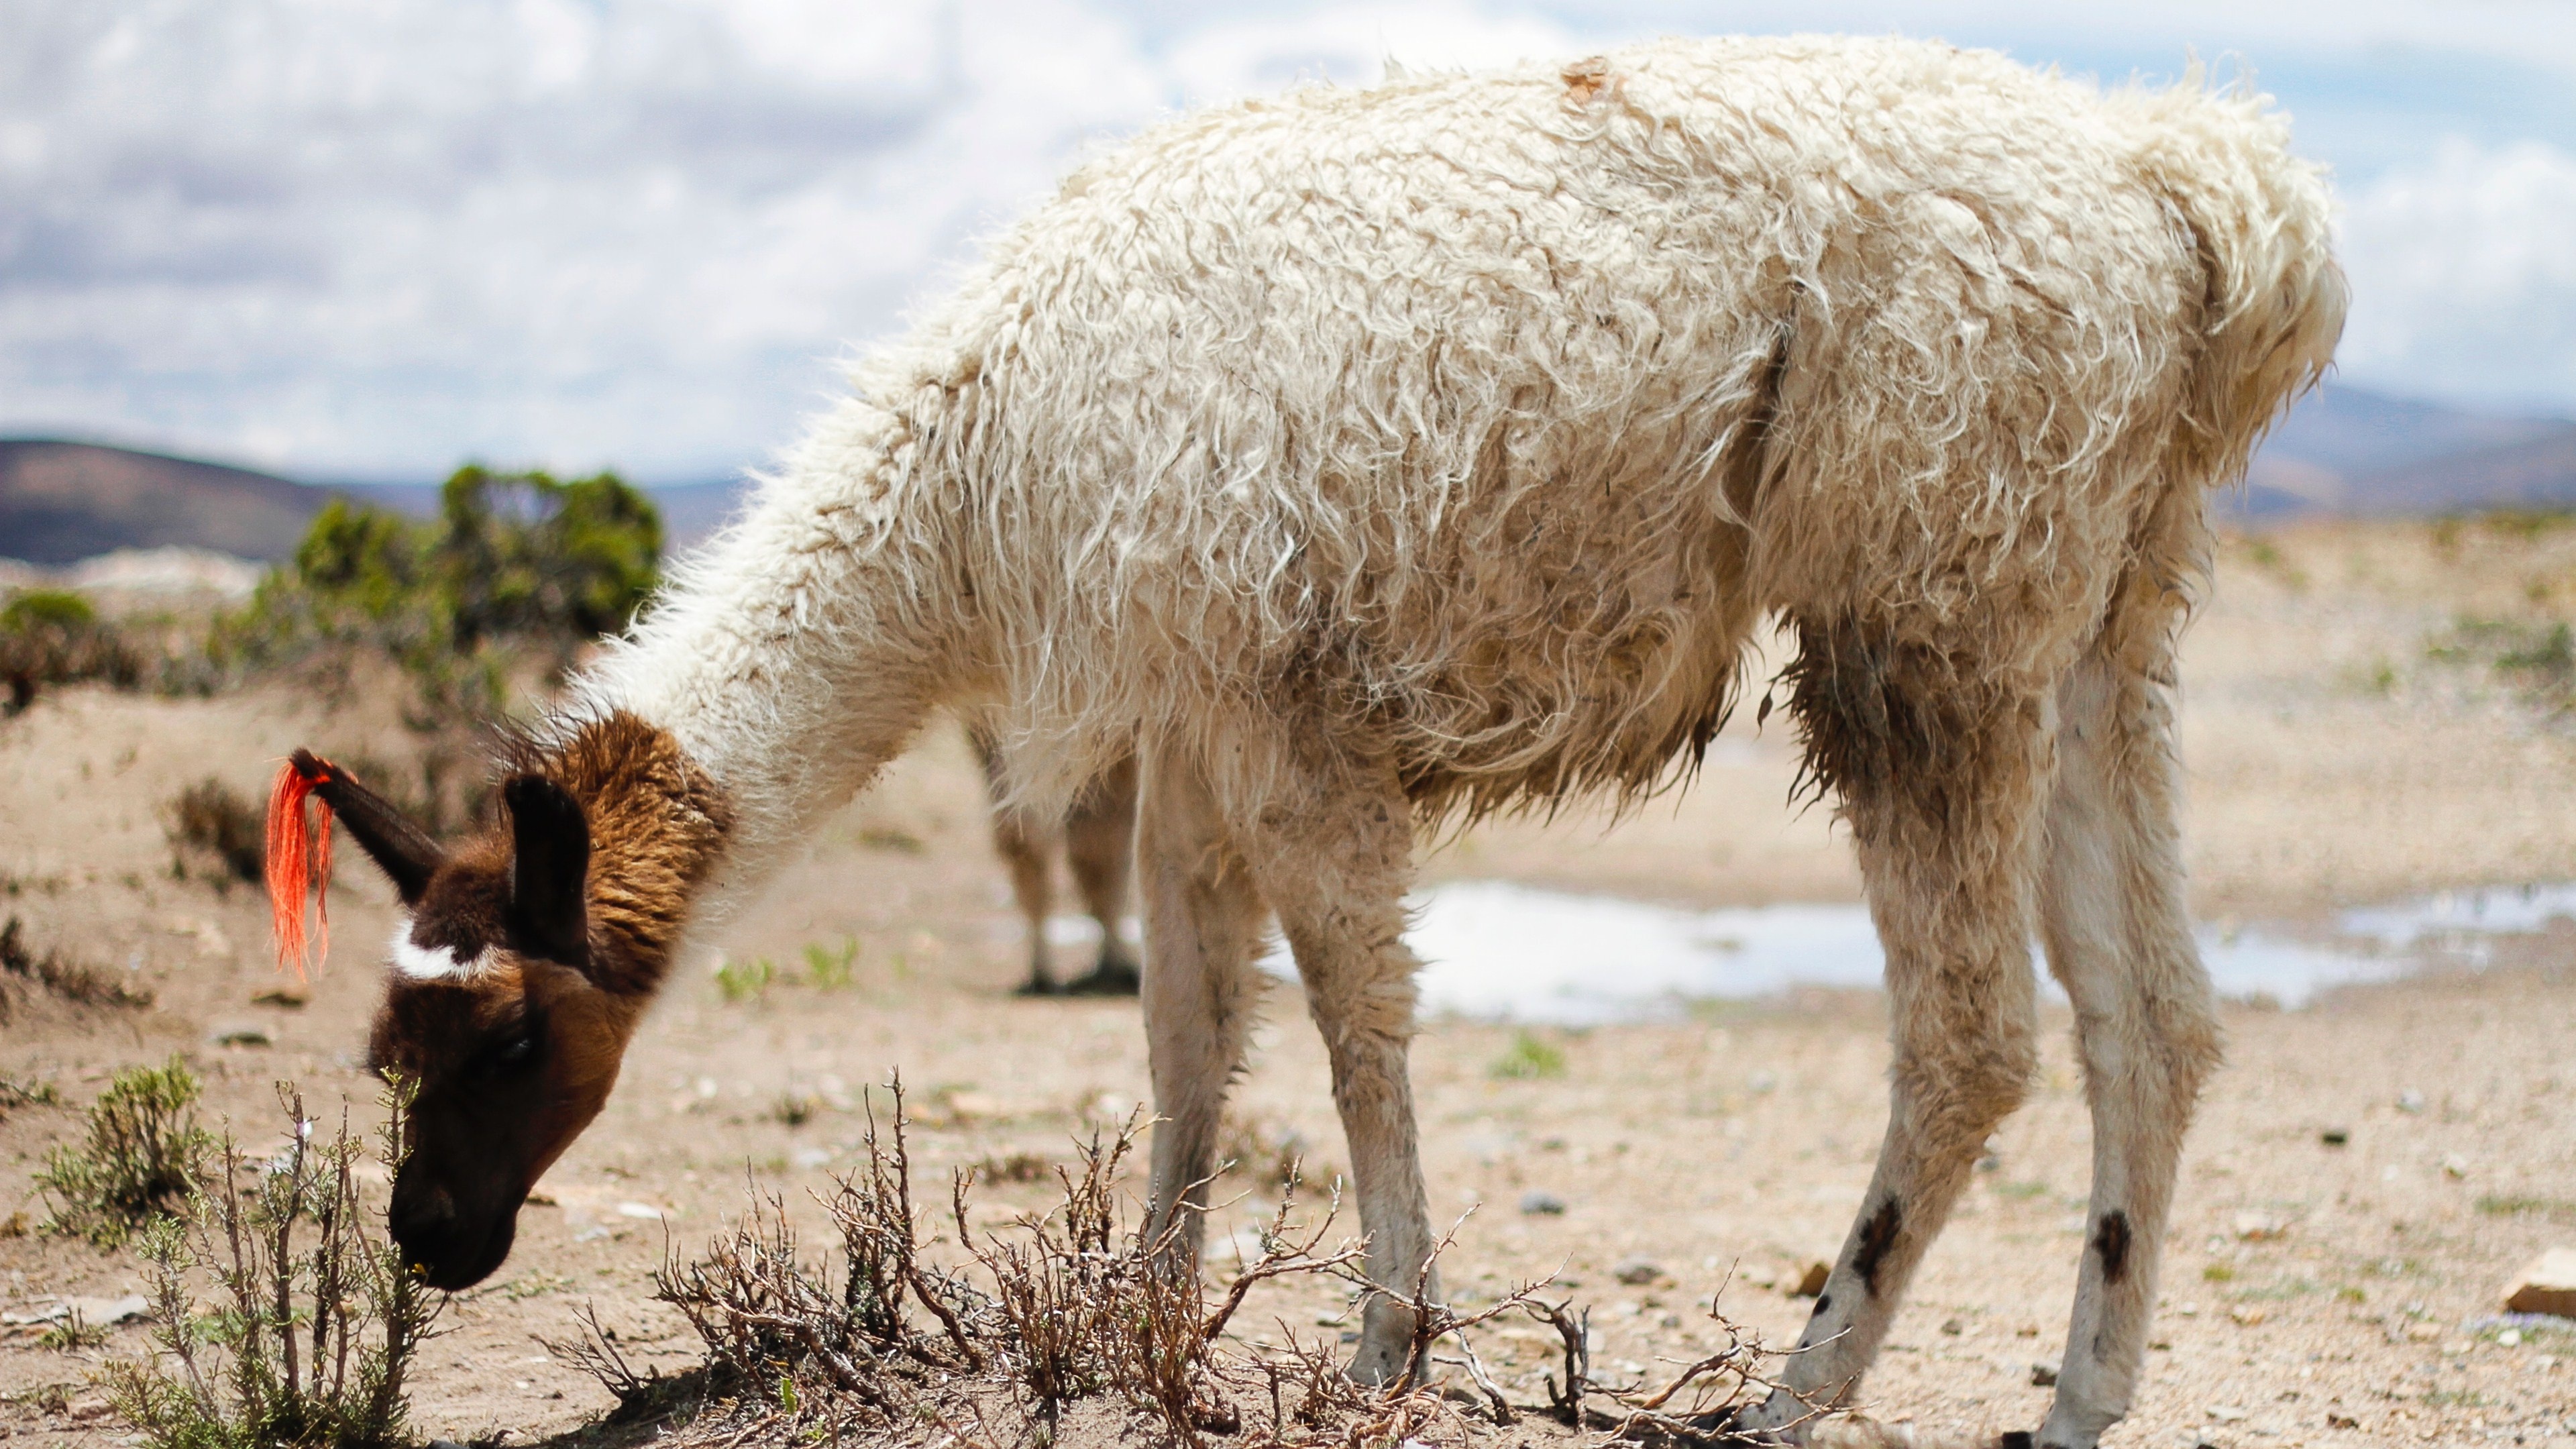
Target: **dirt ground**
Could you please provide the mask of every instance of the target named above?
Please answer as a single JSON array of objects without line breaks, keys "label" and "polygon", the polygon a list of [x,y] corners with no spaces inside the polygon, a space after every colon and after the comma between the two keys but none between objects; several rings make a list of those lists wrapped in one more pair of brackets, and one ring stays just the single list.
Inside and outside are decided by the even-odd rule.
[{"label": "dirt ground", "polygon": [[[745,1205],[746,1179],[795,1202],[853,1160],[862,1091],[899,1069],[914,1093],[917,1171],[1069,1153],[1071,1134],[1147,1095],[1133,1003],[1015,1000],[1023,950],[984,837],[979,776],[945,729],[830,826],[726,945],[732,961],[773,960],[784,979],[745,1000],[726,1000],[705,960],[684,968],[638,1038],[607,1112],[549,1176],[501,1273],[455,1301],[415,1376],[416,1423],[428,1434],[538,1441],[594,1419],[608,1395],[535,1341],[567,1336],[587,1302],[652,1364],[685,1366],[693,1343],[649,1288],[666,1248],[689,1254]],[[2145,1395],[2113,1445],[2576,1444],[2576,1329],[2485,1324],[2516,1267],[2576,1237],[2576,1081],[2565,1045],[2576,1007],[2576,927],[2505,942],[2491,967],[2333,992],[2298,1012],[2229,1005],[2229,1053],[2189,1144]],[[2337,525],[2229,544],[2184,664],[2190,851],[2200,909],[2212,918],[2283,919],[2451,886],[2576,879],[2576,740],[2535,671],[2503,676],[2463,641],[2463,619],[2546,624],[2576,588],[2576,533]],[[1444,1264],[1454,1297],[1470,1302],[1550,1272],[1594,1312],[1603,1366],[1646,1373],[1711,1341],[1700,1312],[1731,1267],[1723,1311],[1782,1343],[1808,1309],[1782,1289],[1836,1247],[1861,1196],[1884,1118],[1885,1020],[1875,994],[1817,994],[1706,1009],[1675,1023],[1539,1033],[1564,1055],[1561,1077],[1499,1078],[1512,1027],[1430,1020],[1415,1055],[1435,1209],[1472,1214]],[[0,1245],[0,1312],[141,1288],[138,1260],[32,1230],[47,1210],[30,1179],[115,1069],[184,1052],[207,1080],[209,1110],[254,1144],[279,1135],[272,1083],[292,1079],[320,1106],[372,1093],[356,1064],[391,902],[365,866],[346,860],[333,901],[334,955],[299,1008],[254,1001],[277,985],[256,893],[172,877],[164,802],[209,773],[253,794],[290,746],[398,754],[398,733],[359,697],[330,708],[279,690],[180,702],[74,689],[0,725],[0,916],[21,916],[28,940],[128,973],[159,1000],[141,1013],[23,1002],[0,1030],[0,1074],[59,1085],[66,1105],[23,1107],[0,1121],[0,1220],[25,1215]],[[2032,1367],[2058,1357],[2082,1236],[2089,1135],[2062,1011],[2049,1019],[2044,1073],[1928,1260],[1863,1401],[1868,1415],[1946,1437],[2035,1427],[2047,1400]],[[1857,878],[1826,811],[1783,806],[1796,761],[1785,730],[1754,731],[1747,708],[1689,791],[1608,829],[1594,816],[1489,826],[1426,861],[1432,878],[1499,878],[1697,906],[1858,898]],[[100,1350],[40,1349],[30,1328],[0,1330],[0,1437],[76,1445],[120,1442],[89,1378],[106,1358],[143,1352],[147,1329],[127,1324]],[[1292,994],[1275,989],[1238,1102],[1244,1121],[1309,1142],[1311,1176],[1341,1160],[1321,1051]],[[1341,1298],[1303,1286],[1263,1302],[1254,1333],[1338,1331]],[[1519,1330],[1487,1335],[1508,1386],[1534,1397],[1546,1346]],[[802,985],[804,948],[858,946],[850,985]],[[980,1195],[988,1221],[1038,1203],[1040,1188],[1001,1184]],[[1213,1239],[1252,1221],[1269,1189],[1250,1180]],[[1533,1191],[1562,1201],[1561,1214],[1521,1212]]]}]

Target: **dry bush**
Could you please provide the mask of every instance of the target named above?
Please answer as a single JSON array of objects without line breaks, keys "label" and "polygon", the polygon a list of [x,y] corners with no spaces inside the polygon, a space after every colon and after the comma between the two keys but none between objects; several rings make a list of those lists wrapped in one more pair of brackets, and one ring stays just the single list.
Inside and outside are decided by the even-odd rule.
[{"label": "dry bush", "polygon": [[[228,1139],[221,1148],[222,1168],[189,1221],[162,1224],[148,1237],[159,1357],[108,1367],[109,1402],[139,1430],[146,1449],[229,1449],[234,1446],[290,1446],[294,1449],[370,1449],[407,1444],[405,1383],[413,1355],[430,1333],[445,1300],[411,1273],[360,1192],[355,1169],[366,1153],[344,1116],[333,1139],[319,1143],[299,1092],[281,1083],[278,1097],[291,1125],[287,1145],[270,1161],[250,1161]],[[409,1092],[389,1085],[376,1155],[390,1175],[399,1171]],[[215,1291],[212,1313],[200,1314],[193,1286],[202,1275]]]},{"label": "dry bush", "polygon": [[[1285,1346],[1243,1345],[1225,1334],[1253,1288],[1276,1279],[1327,1279],[1369,1295],[1359,1244],[1330,1241],[1338,1203],[1301,1217],[1293,1174],[1260,1234],[1262,1251],[1211,1306],[1171,1235],[1151,1238],[1124,1213],[1118,1186],[1137,1128],[1095,1133],[1057,1173],[1063,1194],[1049,1210],[994,1233],[970,1227],[971,1172],[958,1172],[949,1192],[950,1267],[936,1267],[913,1193],[900,1082],[888,1137],[871,1115],[862,1164],[819,1198],[840,1241],[822,1264],[804,1262],[782,1200],[764,1196],[696,1262],[665,1261],[656,1295],[682,1312],[709,1352],[704,1379],[692,1382],[635,1374],[593,1318],[584,1344],[554,1346],[618,1395],[620,1423],[663,1413],[692,1394],[711,1407],[669,1441],[681,1446],[859,1439],[911,1443],[930,1425],[968,1449],[1000,1449],[988,1411],[1016,1424],[1022,1443],[1052,1443],[1061,1410],[1076,1401],[1111,1396],[1142,1416],[1163,1442],[1195,1449],[1217,1434],[1260,1448],[1454,1442],[1529,1415],[1640,1439],[1703,1442],[1717,1415],[1770,1391],[1765,1350],[1714,1312],[1726,1345],[1662,1386],[1604,1384],[1592,1379],[1585,1317],[1525,1284],[1471,1315],[1428,1300],[1429,1269],[1399,1299],[1418,1325],[1403,1374],[1385,1389],[1361,1387],[1341,1373],[1335,1344],[1302,1342],[1282,1323]],[[1512,1403],[1469,1346],[1471,1332],[1508,1315],[1550,1326],[1563,1342],[1562,1377],[1549,1375],[1547,1403]],[[1435,1389],[1433,1380],[1448,1366],[1462,1368],[1476,1392]]]},{"label": "dry bush", "polygon": [[178,1212],[198,1188],[212,1140],[198,1125],[193,1108],[200,1084],[176,1055],[163,1068],[137,1067],[118,1074],[88,1113],[86,1141],[82,1145],[55,1147],[35,1181],[57,1204],[48,1231],[85,1237],[101,1246],[119,1246],[146,1224]]},{"label": "dry bush", "polygon": [[25,942],[22,921],[14,915],[0,929],[0,1025],[10,1020],[16,998],[36,991],[77,1006],[128,1008],[150,1006],[153,994],[132,987],[108,970],[83,963],[50,949],[40,955]]},{"label": "dry bush", "polygon": [[1273,1192],[1281,1190],[1302,1178],[1309,1146],[1304,1136],[1293,1128],[1265,1119],[1250,1119],[1229,1115],[1222,1125],[1217,1155],[1223,1173],[1246,1179]]},{"label": "dry bush", "polygon": [[255,884],[262,882],[265,844],[263,818],[258,805],[211,775],[179,792],[166,805],[165,832],[174,850],[174,872],[184,878],[190,856],[199,859],[201,871],[223,887],[234,881]]}]

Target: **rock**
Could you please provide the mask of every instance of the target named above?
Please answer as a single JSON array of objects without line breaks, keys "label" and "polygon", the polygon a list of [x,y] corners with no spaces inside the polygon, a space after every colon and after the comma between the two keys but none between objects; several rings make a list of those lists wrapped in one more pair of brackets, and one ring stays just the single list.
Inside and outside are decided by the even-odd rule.
[{"label": "rock", "polygon": [[1563,1215],[1567,1210],[1567,1203],[1561,1197],[1543,1190],[1533,1189],[1524,1193],[1519,1201],[1519,1209],[1522,1213],[1532,1215]]},{"label": "rock", "polygon": [[1812,1298],[1822,1294],[1830,1277],[1831,1265],[1822,1261],[1810,1262],[1801,1274],[1798,1281],[1789,1291],[1789,1297]]},{"label": "rock", "polygon": [[2419,1091],[2407,1090],[2400,1093],[2395,1104],[2398,1110],[2411,1114],[2420,1113],[2425,1110],[2427,1103],[2426,1098]]},{"label": "rock", "polygon": [[1660,1266],[1653,1261],[1640,1257],[1631,1257],[1620,1262],[1613,1269],[1613,1275],[1619,1282],[1633,1286],[1652,1284],[1665,1276]]},{"label": "rock", "polygon": [[2217,1422],[2230,1424],[2244,1421],[2248,1416],[2247,1410],[2234,1406],[2223,1404],[2214,1404],[2207,1407],[2206,1412],[2209,1418]]},{"label": "rock", "polygon": [[2360,1425],[2359,1420],[2353,1416],[2329,1410],[2325,1417],[2326,1426],[2331,1429],[2358,1429]]},{"label": "rock", "polygon": [[2232,1225],[2236,1238],[2246,1241],[2265,1241],[2279,1238],[2285,1235],[2289,1226],[2288,1220],[2274,1213],[2255,1211],[2235,1213]]},{"label": "rock", "polygon": [[639,1220],[660,1221],[667,1215],[663,1209],[647,1203],[636,1201],[625,1201],[617,1204],[615,1210],[619,1216]]},{"label": "rock", "polygon": [[2044,1362],[2034,1362],[2031,1366],[2030,1383],[2035,1387],[2049,1388],[2057,1385],[2059,1376],[2057,1365]]},{"label": "rock", "polygon": [[2576,1318],[2576,1249],[2551,1248],[2515,1277],[2505,1290],[2504,1307],[2507,1312],[2543,1314]]},{"label": "rock", "polygon": [[2238,1304],[2231,1307],[2229,1317],[2239,1325],[2251,1327],[2263,1323],[2268,1318],[2268,1311],[2261,1306],[2249,1304]]},{"label": "rock", "polygon": [[2454,1180],[2465,1180],[2469,1171],[2469,1164],[2465,1158],[2457,1154],[2453,1154],[2446,1157],[2443,1164],[2443,1171],[2446,1176]]},{"label": "rock", "polygon": [[1945,1320],[1940,1326],[1939,1332],[1946,1336],[1960,1336],[1964,1331],[1964,1325],[1960,1319],[1954,1317]]},{"label": "rock", "polygon": [[150,1301],[142,1294],[129,1294],[117,1298],[89,1297],[63,1298],[30,1312],[0,1314],[0,1323],[13,1326],[49,1324],[72,1320],[87,1328],[103,1328],[146,1316]]}]

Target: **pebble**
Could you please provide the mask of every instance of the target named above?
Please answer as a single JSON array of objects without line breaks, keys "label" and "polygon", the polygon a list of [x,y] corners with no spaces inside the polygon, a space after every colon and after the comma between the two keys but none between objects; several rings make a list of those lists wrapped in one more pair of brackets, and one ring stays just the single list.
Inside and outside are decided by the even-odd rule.
[{"label": "pebble", "polygon": [[1822,1294],[1830,1277],[1831,1265],[1822,1261],[1814,1261],[1807,1266],[1796,1283],[1789,1291],[1789,1297],[1812,1298]]},{"label": "pebble", "polygon": [[1945,1320],[1940,1326],[1939,1332],[1947,1336],[1960,1336],[1964,1331],[1964,1326],[1961,1320],[1954,1317]]},{"label": "pebble", "polygon": [[1620,1262],[1613,1268],[1613,1274],[1621,1283],[1634,1286],[1652,1284],[1665,1276],[1659,1264],[1641,1257],[1631,1257]]},{"label": "pebble", "polygon": [[2223,1404],[2213,1404],[2207,1407],[2206,1412],[2209,1418],[2220,1423],[2236,1423],[2244,1421],[2248,1416],[2247,1410],[2234,1406]]},{"label": "pebble", "polygon": [[2427,1103],[2426,1098],[2418,1091],[2408,1090],[2400,1093],[2395,1104],[2400,1111],[2412,1114],[2419,1113],[2425,1110]]},{"label": "pebble", "polygon": [[2265,1241],[2279,1238],[2285,1234],[2289,1225],[2286,1219],[2276,1214],[2256,1211],[2235,1213],[2232,1225],[2236,1238],[2246,1241]]},{"label": "pebble", "polygon": [[1567,1204],[1564,1199],[1552,1193],[1542,1190],[1533,1189],[1523,1194],[1519,1201],[1519,1209],[1522,1213],[1532,1215],[1563,1215],[1567,1210]]},{"label": "pebble", "polygon": [[2059,1373],[2056,1365],[2044,1362],[2034,1362],[2031,1366],[2030,1382],[2032,1386],[2045,1388],[2054,1387],[2058,1383]]},{"label": "pebble", "polygon": [[2576,1249],[2550,1248],[2513,1278],[2505,1290],[2503,1306],[2507,1312],[2545,1314],[2576,1318]]}]

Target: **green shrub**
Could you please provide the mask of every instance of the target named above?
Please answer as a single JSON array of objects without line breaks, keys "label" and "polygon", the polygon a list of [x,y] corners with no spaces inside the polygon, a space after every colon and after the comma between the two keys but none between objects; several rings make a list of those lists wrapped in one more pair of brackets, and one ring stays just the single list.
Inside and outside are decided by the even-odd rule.
[{"label": "green shrub", "polygon": [[57,1204],[47,1230],[85,1237],[102,1246],[120,1246],[142,1225],[177,1212],[198,1189],[212,1140],[198,1125],[193,1107],[200,1094],[199,1082],[176,1056],[161,1068],[139,1067],[118,1074],[88,1113],[86,1144],[54,1148],[36,1182]]},{"label": "green shrub", "polygon": [[73,592],[41,589],[21,591],[0,607],[0,716],[14,715],[29,707],[45,686],[97,680],[128,689],[140,684],[144,673],[144,659],[113,623],[100,619],[87,599]]},{"label": "green shrub", "polygon": [[[405,1383],[415,1350],[429,1335],[446,1301],[410,1272],[360,1190],[356,1170],[365,1153],[344,1116],[333,1140],[320,1142],[297,1091],[281,1084],[279,1100],[290,1121],[288,1144],[273,1161],[249,1162],[230,1140],[222,1146],[222,1170],[187,1222],[164,1221],[149,1237],[158,1356],[111,1364],[106,1375],[112,1407],[138,1428],[146,1449],[366,1449],[409,1444]],[[389,1086],[376,1155],[390,1178],[399,1172],[408,1092]],[[200,1314],[191,1289],[199,1274],[213,1283],[213,1312]]]},{"label": "green shrub", "polygon": [[1510,1047],[1490,1065],[1489,1071],[1492,1076],[1503,1079],[1538,1079],[1562,1077],[1566,1070],[1566,1060],[1560,1049],[1527,1029],[1517,1032]]}]

